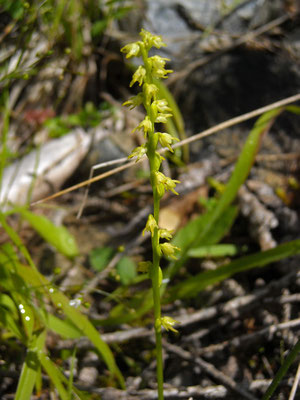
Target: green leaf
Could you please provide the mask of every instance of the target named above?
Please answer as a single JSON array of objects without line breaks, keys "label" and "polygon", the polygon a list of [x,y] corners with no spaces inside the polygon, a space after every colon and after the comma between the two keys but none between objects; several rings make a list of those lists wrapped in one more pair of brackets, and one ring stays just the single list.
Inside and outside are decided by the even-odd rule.
[{"label": "green leaf", "polygon": [[61,379],[60,375],[57,368],[53,362],[44,353],[40,353],[40,360],[43,368],[46,372],[47,374],[50,378],[59,394],[61,400],[68,400],[70,399]]},{"label": "green leaf", "polygon": [[7,308],[0,305],[0,323],[3,327],[20,340],[22,341],[24,340],[23,333],[21,329],[19,324],[17,324],[17,318],[13,318],[15,317],[6,309]]},{"label": "green leaf", "polygon": [[279,384],[287,372],[291,365],[293,363],[300,352],[300,338],[295,345],[289,353],[285,359],[282,365],[276,374],[267,390],[262,399],[263,400],[269,400]]},{"label": "green leaf", "polygon": [[109,262],[112,258],[115,252],[113,248],[109,247],[100,247],[102,248],[97,248],[92,250],[89,255],[89,261],[91,265],[94,269],[95,270],[99,272],[103,270],[107,266]]},{"label": "green leaf", "polygon": [[84,335],[88,337],[103,358],[106,364],[113,375],[116,376],[122,388],[126,387],[125,386],[123,377],[115,362],[114,357],[109,347],[101,338],[99,333],[91,323],[86,316],[82,314],[79,310],[71,306],[68,298],[61,292],[57,289],[53,287],[49,281],[35,269],[18,264],[20,265],[16,265],[18,274],[25,279],[27,283],[34,287],[39,286],[45,287],[51,300],[54,305],[62,310],[66,316]]},{"label": "green leaf", "polygon": [[123,285],[127,285],[131,283],[133,281],[137,274],[136,270],[136,266],[134,262],[128,257],[125,256],[120,259],[121,260],[117,263],[116,268],[116,269],[120,277],[121,282]]},{"label": "green leaf", "polygon": [[284,108],[288,111],[297,115],[300,115],[300,107],[295,105],[290,105],[288,106],[287,106]]},{"label": "green leaf", "polygon": [[58,251],[68,257],[76,257],[79,253],[76,242],[74,238],[64,226],[55,226],[50,220],[43,216],[35,214],[27,210],[20,208],[18,210],[24,219],[26,219],[31,225],[41,236],[45,240],[50,244],[55,247]]},{"label": "green leaf", "polygon": [[[176,262],[172,263],[168,268],[167,277],[173,276],[187,260],[187,252],[189,248],[196,247],[200,245],[205,245],[218,243],[214,239],[216,236],[216,228],[232,202],[235,198],[240,187],[246,179],[254,162],[257,153],[260,145],[262,136],[270,127],[275,119],[283,109],[275,109],[264,114],[257,120],[247,139],[245,144],[241,152],[232,175],[227,184],[224,192],[217,203],[216,207],[203,216],[203,221],[195,230],[194,239],[185,244],[184,248],[182,249],[180,259]],[[178,239],[174,238],[175,245]]]},{"label": "green leaf", "polygon": [[96,22],[92,25],[91,33],[93,37],[95,37],[103,33],[103,32],[107,27],[108,21],[106,20],[100,20]]},{"label": "green leaf", "polygon": [[33,336],[33,340],[28,348],[25,361],[23,365],[20,377],[17,388],[17,391],[15,396],[15,400],[30,400],[36,380],[38,376],[39,366],[40,368],[39,354],[43,352],[46,335],[46,331],[42,331],[38,334]]},{"label": "green leaf", "polygon": [[218,245],[212,245],[202,246],[190,249],[187,254],[189,257],[198,258],[212,257],[215,258],[217,257],[232,256],[236,255],[238,252],[238,247],[232,244],[220,244]]},{"label": "green leaf", "polygon": [[45,323],[48,329],[49,329],[55,332],[65,339],[73,339],[80,338],[82,335],[82,331],[77,328],[73,323],[68,320],[63,320],[49,313],[48,312]]},{"label": "green leaf", "polygon": [[181,251],[184,253],[189,250],[191,246],[196,247],[206,245],[212,245],[218,243],[229,231],[236,217],[239,209],[235,206],[229,206],[224,212],[218,220],[214,226],[214,229],[210,231],[206,237],[201,237],[200,234],[205,227],[210,221],[215,211],[215,207],[204,214],[197,217],[189,222],[181,229],[177,233],[171,243],[181,248]]},{"label": "green leaf", "polygon": [[231,262],[220,267],[215,270],[202,272],[176,285],[169,290],[168,297],[169,301],[179,298],[192,297],[209,286],[210,285],[215,284],[239,272],[245,271],[254,268],[263,267],[271,263],[296,254],[300,254],[300,239],[282,244],[273,249],[245,256]]}]

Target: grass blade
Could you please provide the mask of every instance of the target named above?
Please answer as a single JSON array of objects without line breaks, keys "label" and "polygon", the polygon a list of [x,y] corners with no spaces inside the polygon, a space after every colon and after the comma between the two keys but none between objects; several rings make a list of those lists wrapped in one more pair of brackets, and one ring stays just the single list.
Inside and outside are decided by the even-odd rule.
[{"label": "grass blade", "polygon": [[57,226],[52,223],[49,219],[41,215],[37,215],[27,210],[23,209],[18,209],[18,211],[31,225],[46,241],[52,245],[61,253],[70,258],[74,257],[79,254],[78,248],[74,238],[64,226]]},{"label": "grass blade", "polygon": [[284,258],[295,255],[300,253],[300,239],[282,244],[273,249],[245,256],[224,265],[212,271],[206,271],[193,276],[170,289],[168,300],[171,301],[178,298],[189,297],[193,296],[210,285],[217,283],[239,272],[245,271],[254,268],[267,266],[266,265]]},{"label": "grass blade", "polygon": [[276,374],[274,378],[263,397],[262,400],[269,400],[279,384],[287,372],[289,368],[294,361],[300,351],[300,339],[299,339],[284,361],[282,365]]},{"label": "grass blade", "polygon": [[49,357],[47,357],[44,353],[40,353],[40,361],[44,370],[45,370],[47,374],[50,378],[56,389],[59,395],[61,400],[70,400],[70,399],[66,390],[58,373],[57,368],[52,362]]},{"label": "grass blade", "polygon": [[38,376],[39,366],[40,368],[39,354],[43,352],[46,336],[46,332],[42,331],[36,336],[34,336],[34,340],[32,340],[31,344],[28,349],[25,361],[23,365],[20,378],[18,384],[17,391],[15,396],[15,400],[30,400],[34,388],[35,382]]},{"label": "grass blade", "polygon": [[51,285],[51,283],[37,271],[25,266],[18,264],[17,267],[17,272],[25,279],[27,283],[33,286],[39,286],[42,282],[42,286],[48,289],[47,293],[54,305],[62,310],[66,316],[84,335],[88,337],[104,360],[110,371],[118,380],[123,389],[125,386],[124,379],[116,364],[112,353],[109,347],[101,338],[99,333],[84,314],[69,304],[69,299],[62,293]]}]

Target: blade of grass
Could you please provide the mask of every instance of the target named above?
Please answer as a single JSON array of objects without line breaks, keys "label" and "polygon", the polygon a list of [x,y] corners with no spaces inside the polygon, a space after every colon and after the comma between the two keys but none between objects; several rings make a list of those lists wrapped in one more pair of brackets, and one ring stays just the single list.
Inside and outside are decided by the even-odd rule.
[{"label": "blade of grass", "polygon": [[210,285],[217,283],[231,276],[236,273],[259,267],[263,267],[271,263],[300,253],[300,239],[282,244],[273,249],[245,256],[231,262],[220,267],[215,270],[203,272],[189,278],[170,289],[168,299],[169,301],[173,301],[174,299],[193,296]]},{"label": "blade of grass", "polygon": [[189,248],[205,244],[214,244],[212,243],[207,243],[207,238],[214,232],[216,223],[235,198],[240,187],[246,179],[254,162],[256,155],[258,151],[263,134],[270,128],[275,119],[282,111],[281,107],[280,109],[272,110],[262,115],[256,122],[248,137],[236,164],[233,173],[226,186],[225,190],[213,211],[209,213],[204,225],[198,230],[193,241],[186,248],[182,249],[179,260],[171,263],[168,269],[167,276],[173,276],[181,268],[188,259],[187,252]]},{"label": "blade of grass", "polygon": [[23,218],[27,220],[34,229],[49,243],[53,246],[61,253],[70,258],[77,256],[79,252],[74,238],[64,226],[57,226],[52,223],[49,219],[41,215],[37,215],[23,208],[18,208],[17,211],[21,214]]},{"label": "blade of grass", "polygon": [[300,351],[300,339],[299,339],[284,361],[282,365],[276,374],[274,378],[263,397],[262,400],[269,400],[279,384],[287,372],[289,368],[296,358]]},{"label": "blade of grass", "polygon": [[99,333],[91,323],[86,316],[69,304],[69,299],[57,289],[53,287],[50,282],[37,271],[25,266],[18,264],[17,267],[17,271],[26,281],[26,282],[34,287],[38,286],[42,283],[42,287],[47,288],[47,294],[54,305],[62,310],[66,316],[84,335],[88,337],[104,360],[110,371],[118,380],[123,389],[125,386],[124,379],[115,362],[114,357],[109,347],[101,338]]},{"label": "blade of grass", "polygon": [[69,400],[69,397],[67,392],[59,375],[57,371],[57,368],[51,360],[44,353],[40,353],[40,361],[43,368],[44,369],[57,390],[61,400]]},{"label": "blade of grass", "polygon": [[3,118],[2,137],[1,141],[1,145],[0,166],[0,195],[1,193],[3,172],[6,164],[7,152],[7,140],[9,124],[10,109],[9,108],[9,100],[8,91],[5,90],[3,93],[4,111]]},{"label": "blade of grass", "polygon": [[28,349],[25,361],[23,365],[20,377],[17,388],[17,391],[15,396],[15,400],[30,400],[37,377],[40,363],[39,358],[39,353],[43,352],[46,335],[46,331],[42,331],[35,335]]}]

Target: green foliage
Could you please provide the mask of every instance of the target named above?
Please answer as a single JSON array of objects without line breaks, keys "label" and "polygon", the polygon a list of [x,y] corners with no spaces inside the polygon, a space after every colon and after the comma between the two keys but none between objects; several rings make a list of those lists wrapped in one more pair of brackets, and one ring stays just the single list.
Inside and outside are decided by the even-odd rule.
[{"label": "green foliage", "polygon": [[110,247],[100,247],[102,248],[97,248],[92,250],[89,255],[89,261],[94,270],[101,272],[106,267],[113,256],[114,254],[114,249]]},{"label": "green foliage", "polygon": [[219,267],[215,270],[203,272],[189,278],[171,288],[167,295],[169,301],[180,298],[187,297],[193,297],[210,285],[215,284],[237,273],[254,268],[263,267],[277,261],[300,253],[300,240],[296,240],[279,245],[273,249],[257,253],[242,257]]},{"label": "green foliage", "polygon": [[32,227],[40,234],[42,238],[57,249],[57,251],[63,254],[68,257],[76,257],[79,253],[78,249],[74,238],[64,226],[56,226],[47,218],[41,215],[35,214],[25,209],[17,209],[22,217],[29,222]]},{"label": "green foliage", "polygon": [[84,107],[79,113],[62,116],[51,118],[45,121],[44,126],[49,130],[49,136],[54,138],[62,136],[69,132],[72,128],[77,127],[88,128],[98,126],[102,119],[102,115],[101,111],[96,109],[93,103],[87,103]]},{"label": "green foliage", "polygon": [[135,278],[137,273],[136,272],[136,265],[132,260],[131,258],[125,256],[120,259],[121,260],[117,263],[116,267],[118,275],[120,276],[120,280],[123,285],[129,285]]}]

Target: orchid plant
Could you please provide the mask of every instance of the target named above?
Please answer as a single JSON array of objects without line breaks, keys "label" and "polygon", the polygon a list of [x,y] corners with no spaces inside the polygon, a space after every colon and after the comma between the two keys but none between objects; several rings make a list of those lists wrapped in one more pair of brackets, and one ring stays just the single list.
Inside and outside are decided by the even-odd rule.
[{"label": "orchid plant", "polygon": [[145,154],[148,158],[150,167],[150,180],[153,192],[153,214],[149,214],[143,234],[147,231],[151,233],[152,249],[152,261],[145,261],[139,264],[140,270],[148,273],[152,283],[154,311],[154,324],[156,340],[156,348],[158,395],[159,400],[163,400],[163,368],[162,345],[162,328],[176,332],[174,325],[178,322],[168,316],[161,316],[160,287],[163,279],[163,275],[160,265],[160,260],[163,255],[167,257],[176,258],[176,252],[180,249],[168,242],[172,237],[172,231],[159,228],[159,220],[160,202],[166,191],[171,191],[178,196],[175,188],[178,181],[164,175],[160,170],[163,158],[157,150],[159,144],[172,152],[172,142],[178,140],[167,133],[156,131],[155,124],[167,122],[167,118],[172,116],[171,110],[166,99],[160,97],[156,79],[165,78],[173,71],[165,68],[168,59],[157,55],[149,57],[149,50],[153,47],[158,49],[166,45],[160,37],[142,29],[140,35],[142,39],[136,42],[128,44],[120,50],[126,54],[126,58],[141,57],[143,62],[136,70],[133,75],[130,87],[137,83],[141,87],[141,91],[123,104],[131,109],[143,105],[146,112],[145,118],[133,131],[141,131],[145,138],[145,143],[133,150],[129,158],[135,157],[138,162]]}]

